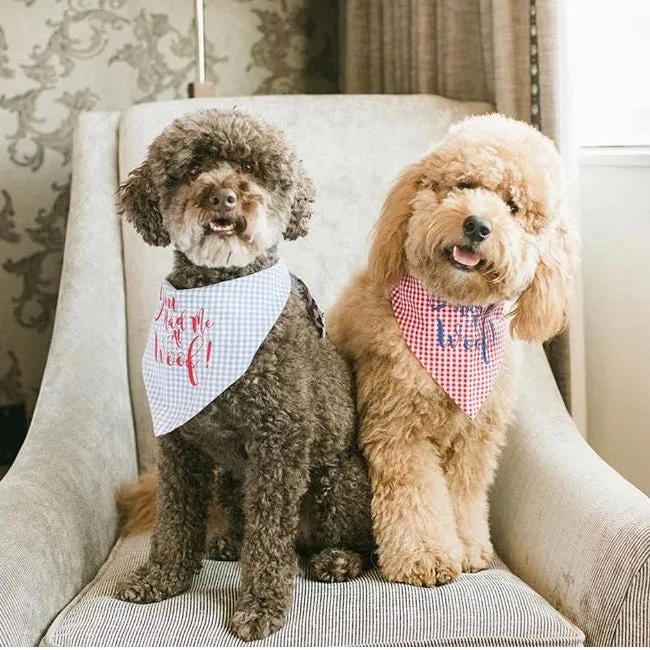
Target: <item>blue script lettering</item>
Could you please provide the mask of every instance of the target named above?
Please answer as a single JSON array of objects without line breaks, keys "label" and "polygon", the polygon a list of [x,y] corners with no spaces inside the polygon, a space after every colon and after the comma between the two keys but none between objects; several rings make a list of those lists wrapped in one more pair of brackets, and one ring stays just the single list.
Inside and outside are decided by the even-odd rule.
[{"label": "blue script lettering", "polygon": [[488,366],[491,362],[488,346],[496,340],[496,332],[493,320],[489,318],[490,307],[484,310],[481,306],[458,307],[462,316],[467,316],[471,314],[472,332],[463,336],[461,323],[454,324],[451,331],[446,331],[442,318],[436,317],[436,329],[438,345],[443,349],[447,347],[453,349],[459,344],[465,350],[480,349],[482,361]]}]

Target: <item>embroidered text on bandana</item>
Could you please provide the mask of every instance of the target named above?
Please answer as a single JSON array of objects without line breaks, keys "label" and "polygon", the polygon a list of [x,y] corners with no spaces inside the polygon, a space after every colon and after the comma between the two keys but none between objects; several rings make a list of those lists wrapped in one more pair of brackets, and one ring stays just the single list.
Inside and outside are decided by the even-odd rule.
[{"label": "embroidered text on bandana", "polygon": [[176,290],[167,280],[163,283],[142,362],[142,371],[153,421],[155,435],[161,436],[180,426],[197,414],[243,375],[284,308],[291,290],[291,277],[283,261],[279,260],[274,266],[253,274],[195,289]]},{"label": "embroidered text on bandana", "polygon": [[433,378],[468,417],[474,420],[493,387],[504,355],[507,327],[503,303],[484,306],[473,306],[453,305],[431,295],[417,278],[406,275],[394,288],[391,295],[393,311],[407,345],[420,362]]}]

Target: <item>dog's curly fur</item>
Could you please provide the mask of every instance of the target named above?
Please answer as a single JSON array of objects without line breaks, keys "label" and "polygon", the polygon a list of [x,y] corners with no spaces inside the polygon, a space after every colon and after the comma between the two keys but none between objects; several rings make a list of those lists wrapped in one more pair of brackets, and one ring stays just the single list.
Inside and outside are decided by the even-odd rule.
[{"label": "dog's curly fur", "polygon": [[[566,318],[569,287],[577,256],[577,236],[565,196],[560,158],[552,142],[529,125],[497,115],[472,117],[454,126],[438,148],[403,172],[387,197],[375,230],[367,267],[352,280],[328,318],[332,339],[354,365],[357,383],[361,443],[368,462],[373,493],[372,514],[380,567],[389,580],[429,586],[448,582],[462,571],[477,571],[487,567],[493,554],[488,525],[488,491],[515,402],[516,348],[509,344],[494,388],[474,422],[466,416],[431,377],[407,347],[393,314],[389,292],[406,273],[418,277],[430,292],[454,304],[485,304],[514,301],[510,330],[514,338],[542,342],[561,330]],[[469,215],[479,215],[491,223],[491,235],[472,250],[483,258],[475,269],[459,268],[449,257],[455,246],[470,247],[462,227]]]},{"label": "dog's curly fur", "polygon": [[[148,561],[118,586],[116,597],[141,604],[171,597],[188,589],[206,551],[206,515],[213,493],[228,525],[209,543],[209,557],[223,560],[241,559],[242,581],[236,611],[230,623],[232,631],[245,641],[264,637],[282,626],[291,598],[298,551],[311,555],[311,573],[317,580],[338,581],[356,577],[373,547],[370,517],[370,488],[365,462],[358,447],[352,371],[328,340],[319,337],[299,293],[293,289],[284,309],[244,375],[189,422],[158,439],[159,490],[151,476],[134,492],[121,492],[122,503],[158,496],[157,518]],[[281,238],[294,239],[305,234],[314,203],[314,186],[281,131],[240,111],[211,110],[177,120],[152,142],[146,160],[120,188],[119,209],[150,245],[175,244],[175,263],[168,282],[180,289],[202,286],[262,270],[277,262],[276,245]],[[234,192],[235,200],[227,209],[222,206],[223,191]],[[147,521],[146,509],[133,517]]]}]

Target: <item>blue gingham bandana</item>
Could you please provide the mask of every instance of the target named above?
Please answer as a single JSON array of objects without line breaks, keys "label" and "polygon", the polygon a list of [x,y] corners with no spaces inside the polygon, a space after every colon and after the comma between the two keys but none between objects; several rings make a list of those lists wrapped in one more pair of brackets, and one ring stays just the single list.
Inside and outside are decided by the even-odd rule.
[{"label": "blue gingham bandana", "polygon": [[246,372],[257,351],[279,317],[289,297],[292,281],[284,262],[280,259],[274,266],[253,274],[199,288],[176,290],[167,280],[162,284],[142,363],[142,370],[156,437],[164,435],[191,419],[236,381]]}]

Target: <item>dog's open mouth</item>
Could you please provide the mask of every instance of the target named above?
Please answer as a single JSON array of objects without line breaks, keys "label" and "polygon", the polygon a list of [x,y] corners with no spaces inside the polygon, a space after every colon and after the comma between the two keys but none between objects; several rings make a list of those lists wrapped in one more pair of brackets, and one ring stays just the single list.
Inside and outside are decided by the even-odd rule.
[{"label": "dog's open mouth", "polygon": [[459,246],[456,245],[447,249],[446,253],[448,260],[454,267],[464,271],[474,271],[481,267],[484,263],[484,260],[479,253],[467,247]]},{"label": "dog's open mouth", "polygon": [[225,222],[216,220],[212,220],[206,224],[205,229],[206,234],[215,234],[221,237],[227,237],[235,235],[237,231],[236,225],[233,223]]}]

